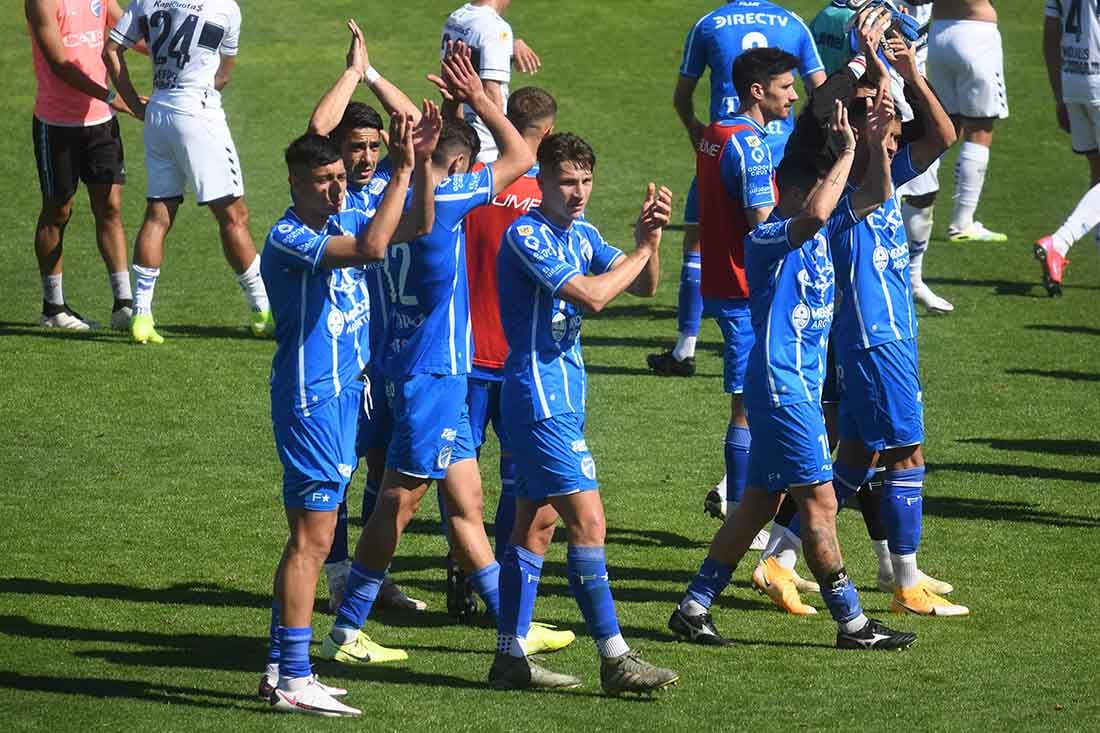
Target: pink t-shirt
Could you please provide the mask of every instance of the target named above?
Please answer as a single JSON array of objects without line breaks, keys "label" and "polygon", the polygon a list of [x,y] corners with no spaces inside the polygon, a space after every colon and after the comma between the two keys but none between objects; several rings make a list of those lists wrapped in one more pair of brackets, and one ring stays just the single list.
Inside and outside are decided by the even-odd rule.
[{"label": "pink t-shirt", "polygon": [[[92,79],[106,86],[108,74],[102,58],[107,21],[106,0],[57,0],[57,20],[66,57]],[[38,89],[33,114],[41,121],[53,125],[77,127],[100,124],[113,118],[113,111],[105,102],[85,95],[53,74],[38,44],[32,35],[32,49]]]}]

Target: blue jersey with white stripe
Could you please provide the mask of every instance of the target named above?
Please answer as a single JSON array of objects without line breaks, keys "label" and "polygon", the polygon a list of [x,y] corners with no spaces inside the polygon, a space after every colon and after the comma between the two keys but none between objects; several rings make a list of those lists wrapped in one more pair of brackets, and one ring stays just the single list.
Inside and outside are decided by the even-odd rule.
[{"label": "blue jersey with white stripe", "polygon": [[[896,194],[846,234],[833,240],[833,255],[837,272],[839,299],[834,347],[843,350],[867,349],[892,341],[917,338],[917,324],[909,275],[909,248],[900,205]],[[922,173],[914,168],[909,146],[904,146],[895,155],[891,165],[891,174],[895,189]]]},{"label": "blue jersey with white stripe", "polygon": [[764,144],[770,136],[765,128],[752,118],[744,115],[737,115],[720,123],[724,126],[745,125],[748,129],[737,131],[729,138],[720,154],[719,163],[720,178],[729,196],[735,200],[740,200],[744,209],[756,209],[774,206],[776,202],[773,181],[774,167],[770,149]]},{"label": "blue jersey with white stripe", "polygon": [[[385,285],[385,275],[383,262],[366,265],[368,287],[372,309],[372,316],[370,322],[370,354],[381,355],[384,349],[385,332],[390,315],[388,290]],[[379,204],[392,177],[392,164],[388,155],[378,165],[372,177],[365,186],[360,187],[349,183],[345,197],[344,209],[363,211],[369,220],[374,218]]]},{"label": "blue jersey with white stripe", "polygon": [[472,359],[472,341],[463,220],[468,212],[479,206],[488,204],[493,198],[493,177],[491,165],[475,173],[454,175],[443,180],[435,189],[435,220],[430,234],[407,243],[392,244],[386,249],[385,270],[391,307],[383,363],[383,373],[389,379],[398,379],[421,373],[433,374],[464,375],[470,371]]},{"label": "blue jersey with white stripe", "polygon": [[261,274],[270,300],[275,323],[276,350],[270,378],[273,403],[292,405],[295,411],[305,416],[337,396],[360,376],[370,359],[369,327],[370,307],[366,267],[325,268],[320,264],[329,240],[333,236],[356,236],[369,225],[371,219],[359,210],[345,210],[330,217],[321,231],[316,231],[300,220],[291,207],[269,232],[261,257]]},{"label": "blue jersey with white stripe", "polygon": [[782,219],[774,211],[769,219],[751,231],[745,240],[745,257],[755,342],[748,360],[744,393],[747,405],[765,407],[776,407],[804,402],[820,402],[822,385],[824,381],[828,338],[833,319],[835,275],[829,242],[859,222],[845,196],[823,228],[800,246],[792,247],[789,235],[790,219]]},{"label": "blue jersey with white stripe", "polygon": [[608,271],[623,252],[606,242],[597,229],[585,220],[577,220],[564,230],[552,224],[538,208],[511,224],[504,236],[497,262],[501,319],[509,350],[505,365],[501,401],[506,420],[526,424],[537,422],[562,414],[585,412],[586,378],[579,338],[583,313],[578,307],[557,297],[558,291],[573,277],[590,274],[597,275]]},{"label": "blue jersey with white stripe", "polygon": [[[739,100],[732,81],[732,65],[735,58],[745,50],[758,47],[778,47],[799,58],[799,71],[803,78],[824,69],[811,33],[798,15],[775,4],[761,0],[739,0],[724,5],[699,19],[687,36],[680,72],[681,76],[698,79],[710,68],[710,122],[731,118],[739,109]],[[794,114],[787,119],[769,122],[767,140],[776,164],[780,162],[788,139],[794,127]]]}]

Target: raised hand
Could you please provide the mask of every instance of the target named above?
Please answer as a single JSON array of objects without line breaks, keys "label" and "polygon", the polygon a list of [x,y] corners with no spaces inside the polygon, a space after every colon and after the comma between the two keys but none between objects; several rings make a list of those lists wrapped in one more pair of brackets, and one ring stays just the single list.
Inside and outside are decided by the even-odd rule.
[{"label": "raised hand", "polygon": [[391,116],[387,147],[395,171],[402,170],[412,170],[416,157],[416,153],[413,142],[413,130],[414,124],[411,115],[397,113]]},{"label": "raised hand", "polygon": [[359,76],[361,80],[365,79],[370,63],[364,36],[356,22],[352,19],[348,19],[347,26],[352,35],[348,51],[346,56],[347,68],[355,71]]},{"label": "raised hand", "polygon": [[880,96],[876,102],[868,111],[866,126],[867,141],[869,146],[884,146],[891,130],[891,124],[896,116],[896,111],[892,96],[888,93]]},{"label": "raised hand", "polygon": [[444,99],[449,102],[463,103],[485,94],[484,87],[478,74],[472,63],[470,48],[462,41],[448,41],[445,55],[441,64],[441,75],[428,75],[427,79],[438,87]]},{"label": "raised hand", "polygon": [[886,45],[885,53],[892,66],[907,83],[916,83],[920,73],[914,48],[897,32],[893,31],[889,36]]},{"label": "raised hand", "polygon": [[659,244],[661,231],[669,222],[672,209],[672,192],[666,187],[662,186],[658,188],[655,183],[649,182],[636,226],[636,238],[638,245],[656,248]]},{"label": "raised hand", "polygon": [[[847,153],[855,152],[856,142],[855,135],[849,123],[848,112],[846,108],[840,100],[835,100],[834,107],[828,126],[828,146],[838,157]],[[871,102],[870,98],[865,98],[865,102],[870,108]]]},{"label": "raised hand", "polygon": [[514,39],[513,50],[513,62],[519,71],[526,73],[533,74],[537,73],[541,66],[541,61],[537,54],[521,39]]},{"label": "raised hand", "polygon": [[412,130],[412,142],[416,162],[421,162],[431,157],[438,143],[443,125],[443,118],[439,107],[429,100],[423,100],[421,119]]},{"label": "raised hand", "polygon": [[879,48],[884,35],[892,23],[892,14],[888,7],[882,6],[873,6],[865,9],[856,16],[854,23],[863,53],[869,57],[875,54]]}]

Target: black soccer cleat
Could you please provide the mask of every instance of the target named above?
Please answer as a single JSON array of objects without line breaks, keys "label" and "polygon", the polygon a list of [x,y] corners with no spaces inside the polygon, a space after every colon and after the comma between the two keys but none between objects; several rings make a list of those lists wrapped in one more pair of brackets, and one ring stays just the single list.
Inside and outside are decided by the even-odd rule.
[{"label": "black soccer cleat", "polygon": [[668,627],[673,633],[685,640],[697,644],[711,646],[728,647],[733,646],[735,642],[722,636],[717,629],[709,612],[695,616],[688,616],[678,607],[669,618]]},{"label": "black soccer cleat", "polygon": [[455,563],[450,554],[447,555],[447,608],[449,615],[459,623],[467,624],[471,623],[478,612],[478,603],[473,591],[472,586],[464,571]]},{"label": "black soccer cleat", "polygon": [[890,650],[905,649],[911,646],[917,639],[917,635],[912,632],[901,632],[890,629],[875,619],[870,619],[859,631],[848,633],[838,630],[836,644],[837,649],[882,650]]},{"label": "black soccer cleat", "polygon": [[664,352],[648,354],[646,358],[647,364],[652,371],[661,376],[671,376],[690,377],[696,374],[695,357],[689,357],[679,360],[674,357],[672,349]]}]

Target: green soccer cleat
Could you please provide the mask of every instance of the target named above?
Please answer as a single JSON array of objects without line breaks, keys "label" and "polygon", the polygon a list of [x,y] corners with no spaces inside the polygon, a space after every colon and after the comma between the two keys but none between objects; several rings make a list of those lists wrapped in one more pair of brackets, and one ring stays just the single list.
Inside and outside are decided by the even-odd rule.
[{"label": "green soccer cleat", "polygon": [[408,660],[408,654],[404,650],[384,647],[372,641],[370,637],[360,630],[353,641],[342,645],[338,644],[330,635],[326,635],[318,655],[324,659],[347,664],[375,664]]},{"label": "green soccer cleat", "polygon": [[989,230],[980,222],[974,221],[970,226],[964,229],[957,229],[950,226],[947,233],[949,241],[958,243],[975,242],[983,242],[1002,243],[1007,241],[1008,237],[1006,234]]},{"label": "green soccer cleat", "polygon": [[154,329],[154,321],[151,315],[142,314],[133,316],[130,322],[130,328],[131,338],[134,343],[143,344],[151,343],[156,344],[163,344],[164,338]]},{"label": "green soccer cleat", "polygon": [[508,690],[533,689],[573,689],[581,686],[581,679],[568,675],[556,673],[546,669],[533,662],[527,657],[517,657],[497,652],[488,677],[490,683],[495,689]]},{"label": "green soccer cleat", "polygon": [[274,336],[275,330],[275,324],[272,313],[269,311],[252,312],[250,318],[250,328],[253,335],[259,338],[269,338]]},{"label": "green soccer cleat", "polygon": [[526,637],[526,650],[528,655],[558,651],[572,643],[575,639],[575,634],[569,630],[561,630],[554,626],[533,621]]},{"label": "green soccer cleat", "polygon": [[606,694],[616,696],[624,693],[649,694],[676,684],[680,675],[673,670],[657,667],[643,660],[635,649],[619,656],[601,659],[601,687]]}]

